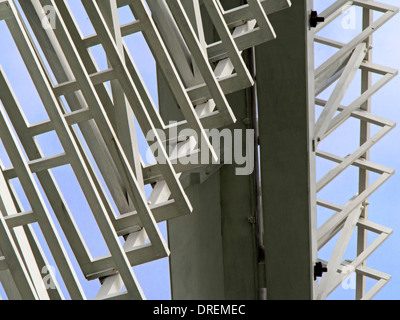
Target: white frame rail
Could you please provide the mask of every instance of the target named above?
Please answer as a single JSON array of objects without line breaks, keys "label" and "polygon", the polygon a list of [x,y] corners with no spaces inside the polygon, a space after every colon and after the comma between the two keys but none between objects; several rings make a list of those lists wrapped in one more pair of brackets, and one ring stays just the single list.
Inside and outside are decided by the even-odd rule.
[{"label": "white frame rail", "polygon": [[[317,229],[318,251],[339,234],[329,261],[320,261],[328,270],[322,277],[318,285],[317,299],[326,299],[352,271],[356,273],[356,289],[355,298],[360,300],[373,298],[390,279],[389,275],[366,267],[366,260],[392,233],[391,229],[378,225],[368,220],[368,198],[387,180],[394,174],[394,170],[368,161],[370,149],[395,127],[396,123],[371,114],[371,97],[398,74],[397,70],[378,65],[372,63],[372,34],[399,12],[398,8],[373,1],[345,1],[341,0],[334,3],[319,15],[326,19],[315,28],[315,42],[338,49],[336,53],[320,65],[315,71],[316,105],[324,108],[316,122],[313,142],[316,149],[317,156],[338,164],[316,183],[316,192],[318,193],[345,170],[351,166],[359,167],[359,193],[350,199],[342,206],[319,199],[317,201],[318,206],[332,210],[334,214]],[[360,147],[351,154],[344,158],[335,155],[318,149],[318,145],[349,118],[360,120]],[[346,44],[319,36],[317,33],[353,6],[358,6],[362,8],[363,29],[361,33],[352,40]],[[347,107],[340,104],[344,96],[359,69],[361,72],[361,95]],[[356,258],[351,261],[343,258],[351,237],[357,229],[357,251]],[[327,102],[317,96],[336,82],[334,89]],[[377,280],[376,285],[367,292],[365,278],[367,277]],[[371,244],[367,245],[367,231],[380,235]],[[372,184],[369,180],[369,172],[376,173],[380,175]],[[371,137],[370,125],[375,125],[382,128]],[[372,85],[372,77],[374,73],[383,76]],[[383,13],[380,17],[373,21],[373,14],[374,10]]]}]

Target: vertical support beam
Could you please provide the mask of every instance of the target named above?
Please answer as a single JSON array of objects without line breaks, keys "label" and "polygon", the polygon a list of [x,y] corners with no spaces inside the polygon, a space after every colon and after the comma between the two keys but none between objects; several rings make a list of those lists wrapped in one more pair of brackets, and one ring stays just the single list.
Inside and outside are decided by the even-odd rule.
[{"label": "vertical support beam", "polygon": [[290,299],[310,300],[315,298],[316,282],[313,277],[313,267],[317,257],[316,240],[315,155],[312,138],[314,127],[314,51],[312,30],[309,26],[309,20],[313,5],[313,0],[298,0],[292,2],[292,9],[272,15],[270,19],[278,36],[276,40],[262,45],[256,48],[257,77],[260,136],[262,194],[266,263],[267,300]]},{"label": "vertical support beam", "polygon": [[[118,138],[138,181],[143,192],[144,192],[144,187],[142,170],[138,143],[136,134],[135,121],[134,116],[128,101],[118,80],[111,80],[111,89],[115,111],[115,126]],[[99,1],[98,3],[110,31],[114,38],[117,47],[122,57],[123,55],[124,49],[118,13],[117,0],[112,0],[110,1]],[[109,63],[109,68],[113,68],[112,67]]]},{"label": "vertical support beam", "polygon": [[[257,300],[259,289],[257,269],[258,268],[255,224],[255,194],[253,176],[237,176],[235,173],[236,165],[226,165],[202,184],[192,184],[185,190],[194,208],[193,214],[168,221],[168,241],[171,253],[170,260],[172,299],[209,300]],[[244,91],[233,94],[228,100],[239,119],[248,118],[249,106],[247,93]],[[241,120],[236,125],[229,127],[229,130],[240,129],[247,129]]]},{"label": "vertical support beam", "polygon": [[[357,272],[356,277],[356,299],[361,300],[364,296],[366,292],[366,276]],[[363,228],[358,230],[357,237],[357,256],[361,254],[367,247],[367,230]],[[366,92],[372,85],[372,74],[367,70],[361,69],[361,93]],[[369,187],[369,171],[361,168],[359,171],[359,195]],[[363,145],[370,137],[370,124],[366,121],[360,121],[360,145]],[[367,29],[373,22],[373,10],[364,7],[362,12],[363,26],[363,30]],[[368,201],[366,200],[363,205],[363,209],[360,216],[362,218],[368,219]],[[368,99],[365,103],[360,106],[361,109],[371,113],[371,99]],[[368,62],[372,62],[372,50],[369,49],[364,61]],[[372,35],[366,40],[367,50],[372,44]],[[371,157],[369,151],[360,158],[367,160]],[[362,265],[366,266],[365,260]]]},{"label": "vertical support beam", "polygon": [[[257,254],[255,228],[253,223],[255,215],[255,193],[253,176],[237,176],[235,171],[236,165],[225,165],[201,184],[192,183],[186,190],[194,209],[191,215],[168,221],[168,240],[171,252],[170,263],[172,294],[172,299],[241,300],[256,300],[258,295]],[[229,130],[239,129],[243,130],[250,128],[246,124],[251,116],[250,90],[243,90],[228,96],[228,101],[238,120],[236,124],[229,127]],[[159,77],[160,111],[166,123],[171,119],[177,119],[179,114],[165,80]],[[203,19],[204,34],[209,43],[215,40],[215,32],[208,16],[204,14]],[[241,0],[225,0],[224,4],[235,7],[245,3]]]}]

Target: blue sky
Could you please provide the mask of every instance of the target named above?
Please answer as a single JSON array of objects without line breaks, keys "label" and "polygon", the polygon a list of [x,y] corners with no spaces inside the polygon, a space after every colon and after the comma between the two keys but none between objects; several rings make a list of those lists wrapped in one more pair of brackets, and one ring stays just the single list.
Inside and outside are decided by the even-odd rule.
[{"label": "blue sky", "polygon": [[[400,186],[399,178],[397,173],[370,198],[370,220],[394,229],[394,233],[368,260],[368,266],[393,275],[391,282],[375,297],[379,299],[400,299],[400,263],[398,226],[400,222],[399,212],[400,204],[396,201]],[[3,67],[30,123],[47,119],[47,115],[22,62],[4,23],[0,22],[0,47],[7,50],[0,50],[0,63]],[[76,181],[68,167],[54,169],[54,173],[81,230],[93,257],[97,257],[107,253],[106,247],[83,196]],[[398,15],[374,34],[374,53],[373,62],[400,70],[400,46],[398,42],[398,30],[400,30],[400,15]],[[135,272],[148,299],[170,299],[168,260],[163,259],[134,268]],[[134,35],[125,38],[145,82],[153,99],[157,104],[157,95],[155,63],[142,36]],[[399,122],[400,118],[399,98],[397,92],[400,87],[400,79],[397,77],[373,97],[373,113],[386,118]],[[357,121],[349,120],[343,127],[339,129],[320,147],[324,150],[344,156],[355,150],[359,139]],[[397,127],[371,150],[371,160],[397,170],[400,164],[400,151],[398,147],[399,128]],[[334,181],[332,186],[320,193],[321,198],[340,204],[355,194],[357,187],[357,170],[349,169]],[[356,30],[343,30],[340,18],[320,34],[344,42],[351,40],[361,29],[361,20],[358,12],[356,19]],[[93,29],[79,1],[70,1],[69,2],[84,35],[93,34]],[[63,152],[55,134],[48,134],[37,138],[46,156]],[[89,299],[94,297],[99,287],[98,281],[87,282],[81,274],[71,251],[67,244],[65,244]],[[316,67],[335,52],[317,45],[315,49]],[[355,291],[339,289],[330,296],[330,299],[353,299]],[[107,65],[101,47],[96,47],[92,51],[100,69],[105,69]],[[358,95],[357,76],[343,103],[350,102]],[[321,177],[331,166],[323,161],[317,161],[317,176]],[[315,0],[315,9],[320,12],[333,2],[332,0]],[[133,17],[128,10],[120,10],[122,23],[132,21]],[[0,144],[0,156],[6,167],[11,164]],[[146,147],[143,137],[138,130],[142,155]],[[23,200],[25,209],[30,207],[24,199],[22,189],[16,185]],[[327,246],[321,255],[328,257],[332,246]],[[325,212],[319,212],[319,224],[327,217]],[[385,4],[398,5],[397,0],[383,0]],[[166,239],[165,222],[159,225]],[[44,242],[39,230],[35,225],[39,238]],[[346,254],[350,258],[354,251],[350,249]],[[329,89],[321,96],[328,97]],[[353,238],[350,246],[355,247]],[[60,233],[66,243],[65,238],[59,228]],[[44,244],[44,250],[48,251]]]}]

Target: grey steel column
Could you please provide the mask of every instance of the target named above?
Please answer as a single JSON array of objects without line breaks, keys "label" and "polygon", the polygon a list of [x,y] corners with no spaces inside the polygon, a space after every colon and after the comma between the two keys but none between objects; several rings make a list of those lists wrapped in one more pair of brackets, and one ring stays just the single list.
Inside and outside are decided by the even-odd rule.
[{"label": "grey steel column", "polygon": [[[172,293],[172,299],[258,299],[258,287],[256,233],[254,224],[256,198],[255,193],[253,176],[235,176],[235,165],[226,165],[202,183],[196,183],[196,176],[186,190],[189,198],[195,210],[191,215],[168,221],[168,238],[171,251],[170,266]],[[251,90],[245,90],[228,96],[228,100],[239,122],[228,129],[248,129],[251,117]],[[160,109],[165,121],[172,119],[179,113],[163,79],[159,79]],[[206,38],[214,40],[215,33],[205,15],[203,23]],[[236,6],[242,2],[238,0],[222,1],[227,5]]]},{"label": "grey steel column", "polygon": [[261,160],[261,172],[266,260],[267,299],[314,299],[314,290],[313,266],[316,258],[315,232],[316,228],[315,187],[315,155],[313,149],[312,135],[314,123],[314,79],[313,38],[309,23],[313,0],[294,0],[291,8],[271,16],[271,22],[278,36],[276,40],[257,47],[256,53]]}]

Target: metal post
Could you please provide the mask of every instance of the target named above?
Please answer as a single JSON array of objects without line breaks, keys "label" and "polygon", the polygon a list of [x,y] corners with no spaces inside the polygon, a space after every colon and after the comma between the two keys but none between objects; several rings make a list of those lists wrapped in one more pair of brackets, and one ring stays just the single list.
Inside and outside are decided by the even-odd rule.
[{"label": "metal post", "polygon": [[[172,295],[172,299],[258,299],[258,270],[255,222],[255,204],[256,194],[253,181],[254,176],[235,176],[235,165],[225,165],[201,184],[194,183],[185,189],[195,209],[191,215],[168,221],[168,238],[171,251],[170,262]],[[228,126],[229,130],[239,129],[244,130],[251,127],[251,94],[252,88],[235,93],[228,97],[228,101],[239,121],[234,125]],[[160,100],[160,109],[165,121],[176,116],[172,102],[172,98],[165,87],[164,81],[160,79],[159,84]],[[203,22],[205,36],[208,41],[214,41],[215,30],[204,15]],[[242,1],[222,1],[223,5],[237,7]]]},{"label": "metal post", "polygon": [[261,160],[262,201],[263,205],[266,263],[267,299],[315,299],[313,269],[316,258],[316,237],[315,172],[315,152],[312,139],[314,124],[314,85],[313,54],[313,32],[309,25],[309,20],[313,5],[312,0],[293,1],[291,9],[271,16],[271,21],[278,35],[277,40],[257,47],[256,53]]}]

